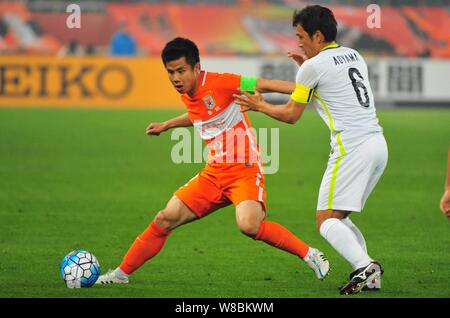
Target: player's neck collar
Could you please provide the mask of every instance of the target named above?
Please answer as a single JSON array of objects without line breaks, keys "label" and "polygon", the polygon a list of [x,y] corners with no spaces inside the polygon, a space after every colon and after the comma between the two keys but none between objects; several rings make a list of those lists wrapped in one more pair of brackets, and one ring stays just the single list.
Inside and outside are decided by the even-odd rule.
[{"label": "player's neck collar", "polygon": [[202,70],[201,71],[199,77],[197,81],[195,90],[193,94],[191,95],[188,93],[184,94],[186,95],[191,99],[195,97],[193,96],[196,96],[201,89],[201,88],[204,84],[205,77],[207,72]]},{"label": "player's neck collar", "polygon": [[320,51],[321,52],[328,49],[332,49],[340,47],[340,45],[334,42],[335,43],[332,43],[322,48]]}]

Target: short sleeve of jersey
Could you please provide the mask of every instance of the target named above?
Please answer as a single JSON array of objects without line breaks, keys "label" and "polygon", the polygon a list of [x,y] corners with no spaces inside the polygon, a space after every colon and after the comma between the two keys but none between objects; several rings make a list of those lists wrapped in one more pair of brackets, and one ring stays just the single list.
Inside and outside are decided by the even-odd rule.
[{"label": "short sleeve of jersey", "polygon": [[241,76],[236,74],[226,73],[221,73],[223,74],[219,74],[216,80],[216,85],[221,88],[227,90],[237,91],[239,89],[240,85]]},{"label": "short sleeve of jersey", "polygon": [[291,97],[296,103],[306,104],[310,102],[312,98],[314,91],[319,79],[317,73],[312,65],[311,61],[305,61],[299,69],[297,73],[296,80],[296,90],[292,93]]}]

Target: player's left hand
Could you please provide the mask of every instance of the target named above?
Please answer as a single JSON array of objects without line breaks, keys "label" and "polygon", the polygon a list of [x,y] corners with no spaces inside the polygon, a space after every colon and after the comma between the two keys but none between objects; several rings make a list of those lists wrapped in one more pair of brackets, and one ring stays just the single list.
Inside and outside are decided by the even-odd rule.
[{"label": "player's left hand", "polygon": [[238,94],[232,94],[235,98],[237,103],[241,106],[241,111],[244,112],[251,110],[254,111],[260,111],[261,107],[261,105],[264,101],[264,100],[261,94],[256,90],[255,89],[254,94],[251,94],[245,91],[240,90],[240,95]]},{"label": "player's left hand", "polygon": [[443,213],[447,215],[448,218],[450,218],[450,190],[446,190],[440,202],[440,208]]}]

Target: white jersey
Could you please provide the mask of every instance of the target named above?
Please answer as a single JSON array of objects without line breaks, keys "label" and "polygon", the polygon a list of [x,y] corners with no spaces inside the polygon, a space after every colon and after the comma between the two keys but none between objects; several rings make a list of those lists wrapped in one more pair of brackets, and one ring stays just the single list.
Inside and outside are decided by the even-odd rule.
[{"label": "white jersey", "polygon": [[292,97],[296,102],[303,103],[311,102],[314,106],[331,131],[331,152],[330,157],[340,157],[352,151],[363,142],[375,134],[382,133],[382,128],[378,123],[373,94],[368,79],[368,70],[367,65],[359,53],[352,49],[334,44],[323,49],[319,54],[303,63],[298,72],[296,79],[297,87]]}]

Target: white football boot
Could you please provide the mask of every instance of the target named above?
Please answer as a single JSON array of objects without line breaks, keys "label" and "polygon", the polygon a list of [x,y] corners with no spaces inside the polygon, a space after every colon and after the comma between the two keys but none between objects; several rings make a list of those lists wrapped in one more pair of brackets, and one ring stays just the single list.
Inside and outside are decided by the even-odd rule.
[{"label": "white football boot", "polygon": [[322,280],[329,274],[330,268],[329,262],[325,256],[322,252],[315,248],[310,247],[307,254],[303,259],[308,265],[315,273],[318,279]]},{"label": "white football boot", "polygon": [[95,284],[125,284],[129,283],[128,277],[124,274],[120,275],[120,273],[117,273],[118,269],[114,270],[110,270],[105,274],[100,276],[97,280]]},{"label": "white football boot", "polygon": [[[359,268],[350,274],[350,278],[348,282],[344,286],[340,287],[340,294],[356,294],[360,292],[367,283],[372,282],[377,279],[380,279],[381,275],[384,273],[384,269],[380,263],[376,261],[373,261],[366,266]],[[380,283],[381,288],[381,280]]]},{"label": "white football boot", "polygon": [[366,284],[362,289],[362,291],[377,291],[381,290],[381,276],[377,278],[375,278],[371,281]]}]

